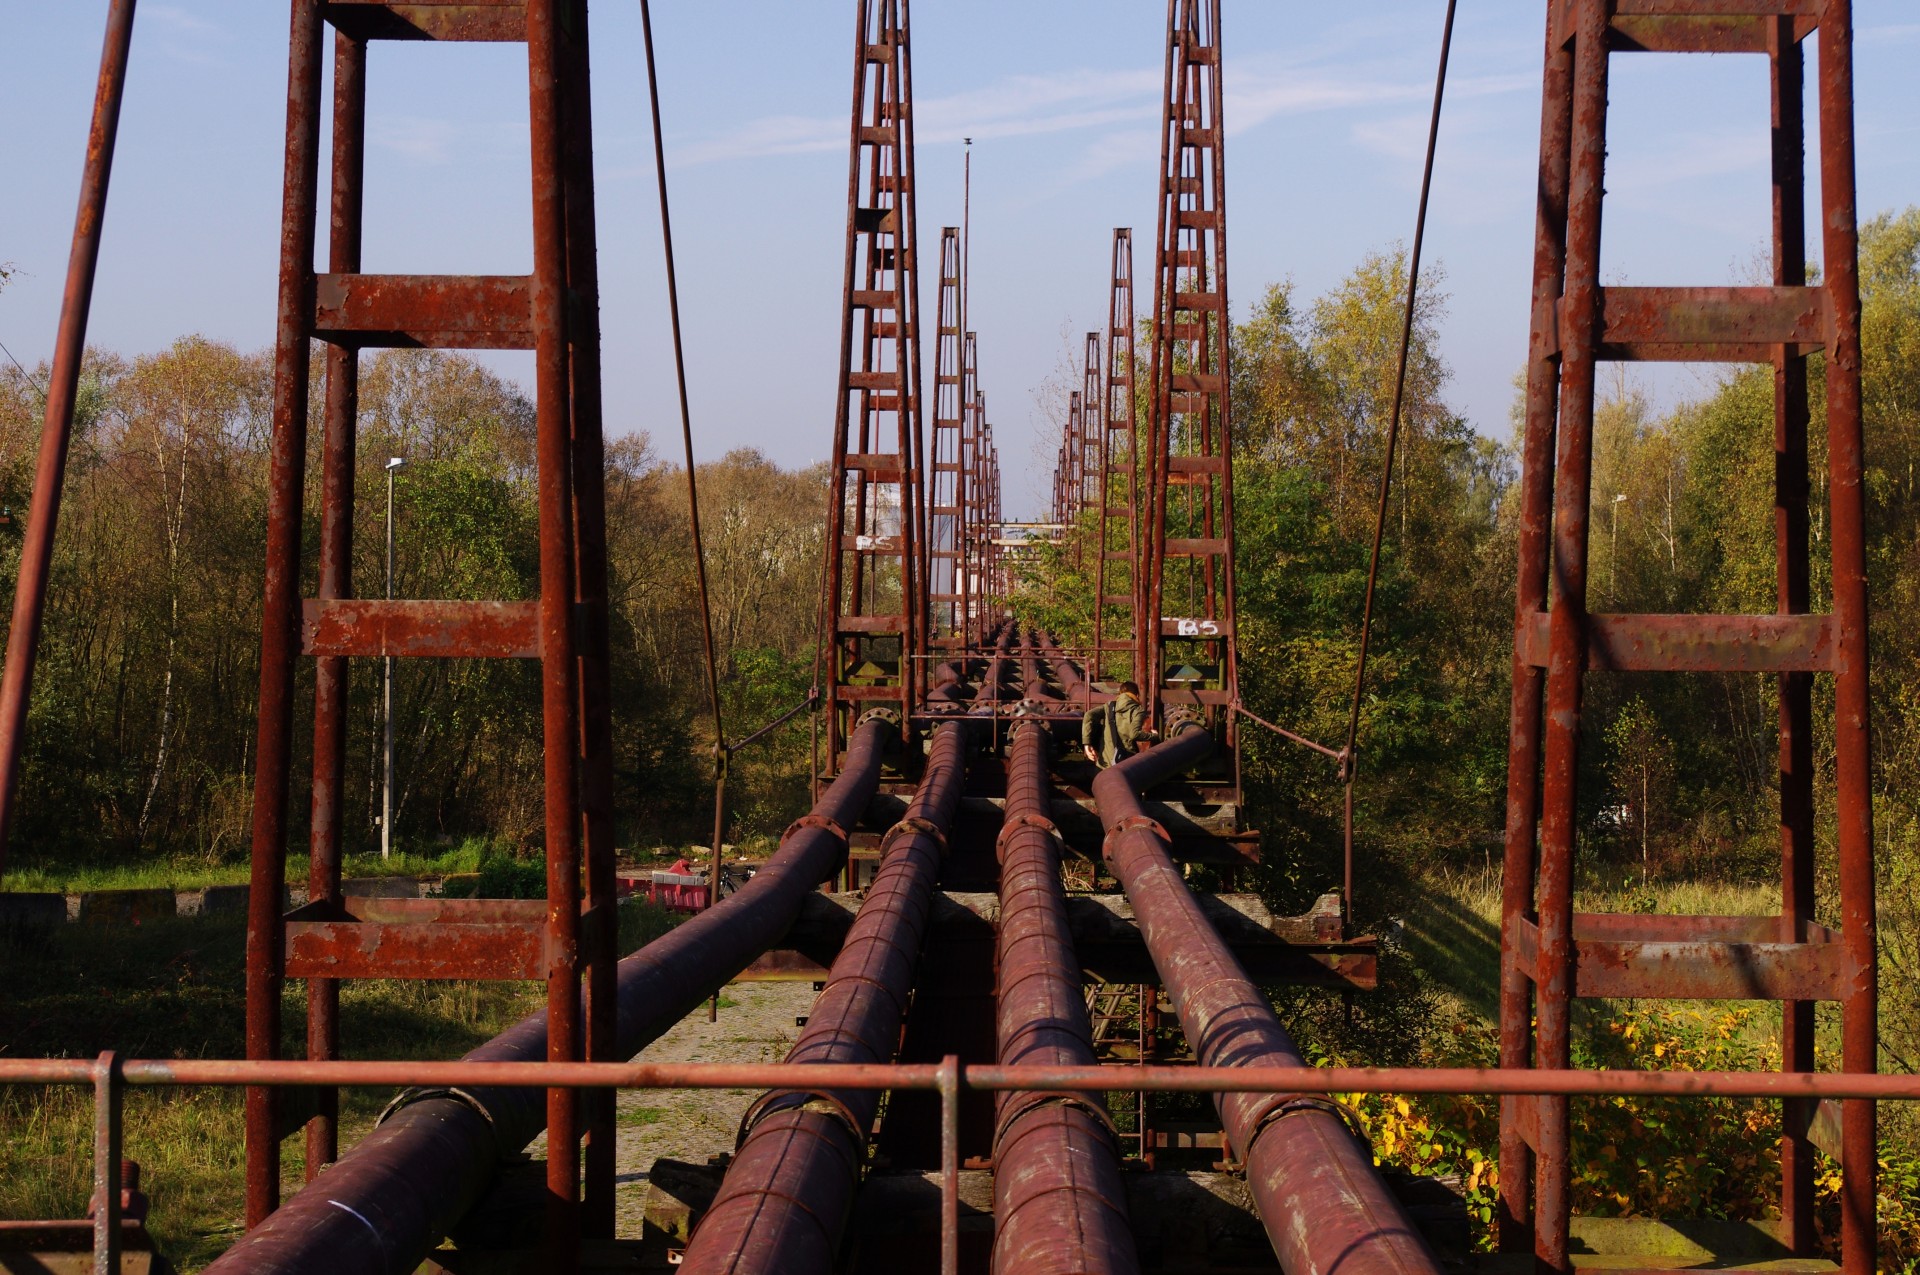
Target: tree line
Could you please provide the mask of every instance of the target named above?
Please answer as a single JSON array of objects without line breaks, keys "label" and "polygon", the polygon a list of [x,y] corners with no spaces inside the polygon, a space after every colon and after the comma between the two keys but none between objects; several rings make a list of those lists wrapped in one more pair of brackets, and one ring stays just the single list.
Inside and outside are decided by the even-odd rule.
[{"label": "tree line", "polygon": [[[271,400],[271,356],[190,335],[159,352],[132,357],[91,349],[85,359],[24,758],[13,862],[162,855],[222,860],[244,855],[249,833]],[[394,350],[362,357],[353,584],[366,597],[384,593],[385,460],[395,455],[395,597],[522,600],[538,594],[533,404],[519,388],[459,354]],[[675,842],[710,828],[710,751],[683,471],[662,462],[641,432],[610,443],[607,476],[620,844]],[[735,738],[803,698],[811,681],[825,476],[818,468],[792,473],[745,449],[698,468],[728,733]],[[476,837],[526,847],[542,830],[537,665],[527,661],[396,661],[396,837],[412,849]],[[0,585],[12,591],[44,404],[45,368],[0,372]],[[805,720],[744,754],[732,769],[730,801],[737,830],[776,829],[805,792]],[[377,843],[380,730],[377,660],[352,662],[346,823],[350,853]],[[293,812],[304,820],[311,737],[311,663],[302,660]],[[319,430],[309,457],[305,596],[312,596],[318,521]],[[325,387],[315,359],[314,420]]]},{"label": "tree line", "polygon": [[[20,853],[240,854],[247,832],[271,374],[266,355],[191,336],[153,354],[87,356],[21,791]],[[1437,347],[1448,300],[1439,269],[1422,286],[1389,519],[1372,668],[1361,719],[1360,828],[1383,878],[1417,862],[1491,860],[1503,819],[1514,568],[1515,447],[1477,430],[1447,403],[1449,370]],[[1344,730],[1405,283],[1403,253],[1373,254],[1320,298],[1275,283],[1233,330],[1240,657],[1248,707],[1290,728],[1338,744]],[[1766,368],[1744,368],[1679,407],[1659,411],[1627,377],[1609,384],[1596,419],[1592,577],[1595,609],[1660,612],[1772,610],[1772,381]],[[408,458],[396,481],[397,596],[527,598],[537,590],[532,405],[520,389],[458,354],[390,350],[363,357],[355,559],[358,591],[379,593],[385,457]],[[1650,871],[1766,873],[1775,860],[1774,687],[1769,677],[1625,675],[1591,680],[1582,761],[1589,853]],[[682,473],[633,433],[609,448],[608,487],[621,842],[639,845],[699,837],[708,819],[710,749]],[[1909,864],[1920,827],[1920,631],[1904,621],[1920,595],[1920,210],[1862,227],[1877,821],[1883,856]],[[698,468],[730,737],[799,703],[811,684],[826,478],[742,450]],[[513,662],[401,661],[397,685],[399,837],[417,842],[481,835],[529,845],[539,836],[538,708],[533,667]],[[1245,762],[1254,819],[1267,833],[1275,893],[1295,902],[1325,883],[1339,823],[1339,785],[1325,760],[1253,729]],[[730,836],[775,833],[804,802],[808,753],[804,716],[734,764]],[[40,374],[0,372],[0,570],[11,584],[41,416]],[[377,668],[362,661],[352,679],[349,824],[371,834],[377,794]],[[1085,627],[1090,584],[1058,553],[1034,565],[1021,604],[1069,637]],[[1814,609],[1824,606],[1824,449],[1820,359],[1813,359]],[[317,454],[309,460],[309,536],[317,530]]]}]

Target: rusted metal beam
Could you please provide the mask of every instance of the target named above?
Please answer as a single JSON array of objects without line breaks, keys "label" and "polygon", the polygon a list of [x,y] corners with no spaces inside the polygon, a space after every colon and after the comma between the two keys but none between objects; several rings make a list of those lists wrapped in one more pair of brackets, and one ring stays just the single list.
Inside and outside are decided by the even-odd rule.
[{"label": "rusted metal beam", "polygon": [[[755,1102],[742,1122],[742,1137],[718,1196],[689,1240],[681,1268],[689,1272],[781,1272],[788,1275],[833,1271],[878,1105],[878,1092],[809,1086],[768,1091]],[[942,863],[964,785],[969,735],[975,724],[956,719],[934,731],[926,773],[905,818],[888,833],[882,864],[800,1037],[787,1057],[787,1063],[886,1063],[896,1052]]]},{"label": "rusted metal beam", "polygon": [[[1247,1165],[1248,1184],[1281,1264],[1292,1274],[1325,1271],[1439,1274],[1439,1264],[1374,1169],[1370,1150],[1357,1140],[1340,1107],[1322,1100],[1284,1092],[1221,1094],[1215,1104],[1235,1154]],[[1252,984],[1204,917],[1168,853],[1167,836],[1145,816],[1139,792],[1202,761],[1215,746],[1207,732],[1194,723],[1153,748],[1104,771],[1093,785],[1107,835],[1106,858],[1131,901],[1190,1046],[1203,1066],[1301,1066],[1302,1059],[1259,989]]]},{"label": "rusted metal beam", "polygon": [[[208,1268],[211,1273],[306,1272],[318,1275],[347,1270],[406,1275],[482,1196],[502,1160],[519,1152],[545,1125],[544,1095],[540,1089],[489,1087],[483,1080],[449,1097],[444,1089],[419,1089],[403,1094],[380,1124],[313,1185],[296,1195]],[[895,733],[890,723],[874,718],[855,731],[842,773],[807,816],[788,829],[774,857],[744,887],[619,963],[617,1057],[631,1057],[707,998],[787,930],[809,891],[836,872],[846,852],[846,835],[877,791],[883,749]],[[464,1063],[537,1063],[548,1055],[546,1016],[542,1011],[465,1056]],[[366,1065],[295,1062],[269,1064],[271,1068],[318,1068],[319,1083],[333,1083],[330,1067]],[[421,1077],[406,1063],[385,1074],[388,1083],[412,1083]],[[566,1066],[594,1068],[605,1064],[576,1063],[540,1073],[563,1085]]]},{"label": "rusted metal beam", "polygon": [[[994,1272],[1095,1275],[1139,1270],[1120,1175],[1119,1154],[1109,1115],[1098,1096],[1076,1097],[1034,1092],[1010,1092],[1000,1099],[994,1143],[994,1210],[996,1221],[992,1266]],[[1004,826],[997,845],[1001,866],[1001,914],[997,937],[997,1056],[1003,1065],[1086,1066],[1097,1061],[1060,879],[1061,837],[1049,818],[1051,734],[1040,722],[1016,726],[1010,755]]]},{"label": "rusted metal beam", "polygon": [[302,653],[325,657],[494,658],[538,658],[540,637],[536,602],[355,599],[306,599],[303,604]]}]

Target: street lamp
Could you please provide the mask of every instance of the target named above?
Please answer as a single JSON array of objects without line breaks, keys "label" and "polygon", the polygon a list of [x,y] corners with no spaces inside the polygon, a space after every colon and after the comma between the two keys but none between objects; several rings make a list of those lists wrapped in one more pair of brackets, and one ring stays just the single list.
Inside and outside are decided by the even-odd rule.
[{"label": "street lamp", "polygon": [[1611,514],[1608,599],[1610,604],[1615,600],[1617,579],[1617,547],[1618,513],[1620,507],[1628,498],[1625,493],[1616,493],[1611,504]]},{"label": "street lamp", "polygon": [[[380,823],[382,860],[390,858],[392,843],[394,768],[393,672],[393,657],[389,654],[383,658],[382,703],[384,738],[384,777]],[[394,481],[396,472],[406,464],[405,458],[395,456],[386,461],[386,561],[385,596],[390,602],[394,596]]]}]

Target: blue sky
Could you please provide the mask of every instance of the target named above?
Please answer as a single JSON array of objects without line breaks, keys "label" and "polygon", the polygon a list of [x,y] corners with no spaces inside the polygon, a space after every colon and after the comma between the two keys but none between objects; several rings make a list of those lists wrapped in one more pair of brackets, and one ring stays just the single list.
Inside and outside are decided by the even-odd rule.
[{"label": "blue sky", "polygon": [[[972,319],[1015,512],[1044,504],[1054,446],[1048,384],[1104,313],[1108,239],[1115,224],[1135,226],[1141,279],[1149,279],[1164,6],[1159,0],[920,0],[913,9],[922,257],[929,309],[939,226],[960,220],[961,137],[974,137]],[[656,0],[656,18],[698,454],[755,445],[786,464],[816,460],[831,446],[853,13],[848,0]],[[272,336],[288,6],[259,0],[146,0],[141,4],[91,329],[93,341],[127,352],[150,351],[189,331],[259,348]],[[1272,281],[1292,277],[1305,298],[1335,285],[1366,253],[1409,238],[1443,5],[1437,0],[1360,0],[1341,5],[1225,0],[1231,286],[1239,313]],[[1446,269],[1449,400],[1481,431],[1505,438],[1512,377],[1524,355],[1542,37],[1540,0],[1465,0],[1461,8],[1429,233],[1429,255]],[[529,269],[525,67],[521,46],[378,44],[372,57],[367,270],[514,274]],[[1604,274],[1609,282],[1707,284],[1746,279],[1767,240],[1766,89],[1762,59],[1635,55],[1615,59]],[[0,298],[0,339],[29,366],[51,351],[106,4],[68,0],[0,9],[1,255],[24,273]],[[596,141],[609,429],[672,439],[674,414],[637,3],[603,0],[594,8]],[[1902,0],[1857,0],[1857,122],[1862,213],[1920,203],[1920,13]],[[1664,399],[1698,388],[1702,374],[1673,368],[1646,381]],[[524,380],[527,355],[487,357]]]}]

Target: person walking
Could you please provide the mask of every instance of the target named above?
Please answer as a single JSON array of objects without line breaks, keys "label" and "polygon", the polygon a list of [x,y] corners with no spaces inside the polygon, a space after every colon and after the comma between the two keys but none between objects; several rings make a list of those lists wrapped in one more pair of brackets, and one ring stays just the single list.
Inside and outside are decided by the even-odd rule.
[{"label": "person walking", "polygon": [[1139,698],[1139,686],[1131,680],[1121,683],[1118,693],[1107,703],[1090,707],[1082,717],[1082,746],[1087,759],[1105,769],[1149,743],[1144,707]]}]

